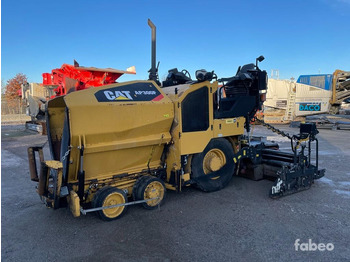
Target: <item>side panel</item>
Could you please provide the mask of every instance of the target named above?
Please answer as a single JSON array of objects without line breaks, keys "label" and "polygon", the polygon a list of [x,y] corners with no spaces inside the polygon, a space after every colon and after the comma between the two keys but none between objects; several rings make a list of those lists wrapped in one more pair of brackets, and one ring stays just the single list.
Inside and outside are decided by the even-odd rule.
[{"label": "side panel", "polygon": [[219,119],[214,119],[214,132],[213,136],[216,137],[236,136],[244,133],[244,129],[245,119],[244,117],[239,117],[239,118]]},{"label": "side panel", "polygon": [[181,155],[197,153],[202,152],[213,136],[213,88],[208,81],[203,83],[195,84],[182,95],[179,102],[180,110],[179,110],[181,120],[180,122],[181,126],[180,130],[182,130],[180,137],[180,141]]},{"label": "side panel", "polygon": [[[79,91],[66,95],[65,99],[69,112],[72,149],[72,155],[76,154],[74,149],[80,145],[84,145],[84,159],[83,166],[86,180],[109,178],[114,175],[129,173],[137,173],[150,168],[158,168],[161,164],[161,156],[165,145],[171,141],[170,129],[174,115],[173,104],[153,82],[142,82],[138,81],[112,85]],[[69,181],[73,182],[77,180],[77,172],[79,165],[79,155],[70,160]]]},{"label": "side panel", "polygon": [[60,160],[60,156],[61,144],[63,130],[66,106],[63,97],[60,97],[53,99],[48,102],[46,118],[47,117],[46,121],[47,127],[49,146],[50,144],[51,155],[54,160]]},{"label": "side panel", "polygon": [[320,74],[318,75],[300,75],[298,79],[297,78],[297,83],[299,83],[316,87],[326,90],[331,90],[332,84],[332,74]]},{"label": "side panel", "polygon": [[323,113],[327,113],[329,109],[330,104],[328,103],[331,98],[332,92],[318,88],[302,84],[296,84],[295,112],[295,116],[302,116],[318,114]]},{"label": "side panel", "polygon": [[184,133],[180,139],[181,143],[181,155],[184,155],[198,153],[202,152],[213,137],[213,131],[209,130],[208,131],[200,132],[194,132]]},{"label": "side panel", "polygon": [[[179,130],[179,139],[180,145],[179,149],[180,155],[185,155],[199,153],[203,151],[212,138],[235,136],[244,134],[244,129],[245,117],[214,119],[214,107],[213,98],[217,89],[217,83],[215,82],[211,84],[207,82],[202,83],[194,84],[182,94],[179,98],[175,109],[178,113],[179,118],[174,120],[180,125]],[[208,120],[203,116],[207,114]],[[200,120],[201,124],[195,122]],[[206,90],[206,94],[202,91]],[[191,129],[195,131],[190,131]]]},{"label": "side panel", "polygon": [[[172,188],[181,191],[182,183],[190,179],[191,167],[191,157],[195,154],[203,152],[207,145],[213,138],[220,137],[227,137],[235,151],[237,150],[234,137],[244,134],[244,129],[245,117],[221,119],[214,119],[214,100],[216,97],[216,92],[218,87],[217,82],[211,83],[207,82],[203,82],[191,85],[181,90],[177,95],[168,88],[168,95],[172,100],[174,104],[175,114],[174,121],[171,129],[172,139],[173,143],[167,147],[167,156],[166,160],[167,166],[167,182],[175,186]],[[181,163],[181,156],[188,155],[187,163]],[[182,172],[182,168],[185,168],[184,175]],[[200,120],[200,124],[195,122]],[[177,88],[175,85],[173,89]],[[184,167],[183,164],[187,165]]]}]

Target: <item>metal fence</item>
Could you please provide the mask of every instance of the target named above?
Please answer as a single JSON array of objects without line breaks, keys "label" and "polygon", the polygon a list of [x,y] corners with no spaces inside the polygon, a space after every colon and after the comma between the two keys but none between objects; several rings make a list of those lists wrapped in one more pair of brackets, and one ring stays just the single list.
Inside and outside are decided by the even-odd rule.
[{"label": "metal fence", "polygon": [[18,99],[18,101],[14,101],[14,102],[9,104],[6,98],[2,97],[1,100],[1,115],[16,114],[25,114],[26,112],[26,105],[22,103],[22,99]]},{"label": "metal fence", "polygon": [[26,106],[22,101],[21,99],[17,99],[19,100],[14,102],[16,103],[8,103],[8,102],[4,96],[2,96],[1,99],[1,121],[2,123],[11,122],[22,122],[29,121],[30,117],[26,115]]}]

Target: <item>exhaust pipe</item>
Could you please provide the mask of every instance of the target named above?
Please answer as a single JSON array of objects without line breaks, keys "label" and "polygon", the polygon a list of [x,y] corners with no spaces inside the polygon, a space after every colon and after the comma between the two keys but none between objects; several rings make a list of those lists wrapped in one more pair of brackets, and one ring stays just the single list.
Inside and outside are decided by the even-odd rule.
[{"label": "exhaust pipe", "polygon": [[151,52],[151,69],[147,72],[149,72],[149,80],[152,80],[155,81],[159,86],[160,84],[158,76],[158,70],[159,62],[157,68],[156,66],[156,28],[155,26],[149,18],[148,20],[148,25],[150,26],[152,34],[151,38],[152,40],[151,45],[152,43]]}]

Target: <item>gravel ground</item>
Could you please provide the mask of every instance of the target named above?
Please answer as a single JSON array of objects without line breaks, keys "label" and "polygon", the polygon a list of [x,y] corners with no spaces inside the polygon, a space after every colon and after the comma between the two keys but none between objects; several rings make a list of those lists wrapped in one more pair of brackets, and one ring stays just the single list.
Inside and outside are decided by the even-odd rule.
[{"label": "gravel ground", "polygon": [[[68,209],[50,210],[41,203],[35,191],[35,183],[30,181],[26,148],[30,146],[44,144],[46,137],[24,130],[23,125],[2,126],[1,169],[1,258],[6,261],[244,261],[350,261],[349,241],[350,237],[350,131],[320,130],[320,166],[327,169],[325,177],[315,182],[311,189],[273,201],[268,196],[268,191],[272,184],[271,180],[253,181],[235,176],[226,188],[218,192],[204,193],[193,188],[188,188],[182,193],[168,192],[166,201],[159,210],[150,211],[138,206],[130,206],[125,216],[113,222],[102,222],[94,213],[74,219]],[[310,240],[314,243],[333,243],[334,251],[296,251],[294,244],[298,238],[302,244]],[[282,148],[289,149],[288,141],[260,127],[255,127],[254,135],[266,135],[271,139],[281,143]],[[296,134],[298,129],[282,128]],[[48,149],[46,145],[44,154],[48,159]]]}]

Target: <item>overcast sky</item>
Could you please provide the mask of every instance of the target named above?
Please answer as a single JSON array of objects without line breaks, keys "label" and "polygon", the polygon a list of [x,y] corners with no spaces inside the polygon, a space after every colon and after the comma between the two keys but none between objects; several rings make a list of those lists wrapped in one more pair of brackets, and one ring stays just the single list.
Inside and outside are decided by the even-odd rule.
[{"label": "overcast sky", "polygon": [[279,69],[280,78],[286,79],[304,74],[331,73],[337,69],[350,70],[350,0],[341,0],[265,1],[261,0],[221,1],[147,1],[143,0],[135,1],[93,1],[87,0],[76,1],[2,0],[1,19],[1,79],[5,81],[20,72],[26,74],[31,82],[42,82],[42,73],[58,68],[64,63],[72,64],[74,58],[83,66],[123,69],[135,65],[137,74],[120,77],[120,81],[143,79],[147,79],[150,66],[150,30],[146,22],[149,17],[157,27],[157,59],[160,63],[159,74],[161,79],[165,77],[168,70],[175,67],[188,70],[194,77],[194,70],[201,69],[214,70],[220,78],[234,75],[238,66],[252,62],[260,55],[264,55],[266,59],[261,65],[270,75],[272,69]]}]

